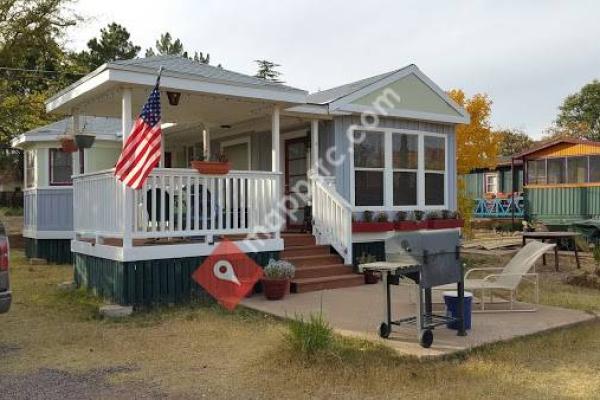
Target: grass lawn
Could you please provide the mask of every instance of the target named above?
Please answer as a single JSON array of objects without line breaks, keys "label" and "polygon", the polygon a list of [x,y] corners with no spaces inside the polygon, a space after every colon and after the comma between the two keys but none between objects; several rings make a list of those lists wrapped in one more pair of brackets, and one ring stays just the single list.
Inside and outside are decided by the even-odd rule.
[{"label": "grass lawn", "polygon": [[[600,323],[596,322],[556,332],[483,348],[462,356],[438,361],[419,361],[398,356],[386,347],[337,337],[330,351],[308,358],[290,352],[283,337],[288,327],[285,323],[242,308],[232,314],[210,304],[174,307],[138,314],[119,322],[103,320],[96,316],[98,300],[80,291],[61,291],[56,284],[72,279],[71,266],[29,266],[19,251],[12,251],[13,309],[0,317],[0,374],[33,374],[42,367],[80,373],[101,368],[111,368],[109,384],[156,387],[166,396],[178,398],[240,399],[249,398],[273,399],[316,398],[367,399],[371,398],[548,399],[583,399],[600,398]],[[546,272],[542,280],[542,301],[548,304],[561,305],[600,312],[600,294],[587,289],[573,289]],[[486,264],[499,260],[470,259],[469,263]]]}]

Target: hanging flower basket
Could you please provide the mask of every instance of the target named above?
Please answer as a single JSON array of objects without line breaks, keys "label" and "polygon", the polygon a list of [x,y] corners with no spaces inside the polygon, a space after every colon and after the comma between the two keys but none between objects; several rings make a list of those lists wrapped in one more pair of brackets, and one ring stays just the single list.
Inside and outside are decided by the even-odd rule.
[{"label": "hanging flower basket", "polygon": [[71,153],[76,152],[78,149],[73,137],[69,136],[65,136],[60,138],[61,147],[64,152]]},{"label": "hanging flower basket", "polygon": [[199,161],[198,161],[192,161],[191,166],[196,169],[199,173],[207,175],[223,175],[228,174],[231,169],[231,164],[228,162]]},{"label": "hanging flower basket", "polygon": [[74,136],[75,143],[77,147],[77,148],[81,149],[90,148],[93,144],[95,139],[95,135],[83,134],[78,134]]}]

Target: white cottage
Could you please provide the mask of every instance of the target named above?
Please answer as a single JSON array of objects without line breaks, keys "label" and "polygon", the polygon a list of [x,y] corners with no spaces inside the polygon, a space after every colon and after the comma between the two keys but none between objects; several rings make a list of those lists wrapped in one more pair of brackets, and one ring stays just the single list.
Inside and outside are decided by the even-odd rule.
[{"label": "white cottage", "polygon": [[[398,211],[456,209],[455,125],[469,121],[468,115],[414,65],[310,95],[302,90],[177,57],[169,56],[111,62],[102,66],[47,101],[48,113],[72,116],[73,126],[81,126],[81,114],[120,119],[123,139],[154,84],[159,66],[164,68],[161,80],[164,153],[160,167],[154,170],[143,189],[133,191],[115,180],[113,168],[73,175],[73,237],[71,242],[77,282],[121,304],[132,304],[185,301],[198,289],[190,275],[224,237],[233,240],[245,253],[263,265],[272,257],[288,259],[299,267],[292,289],[302,291],[361,284],[362,276],[354,274],[351,266],[364,251],[380,255],[385,237],[394,233],[394,224],[375,232],[353,232],[353,220],[360,220],[365,210],[392,216]],[[225,154],[234,168],[226,175],[202,175],[189,165],[195,159],[218,152]],[[168,95],[179,98],[178,102],[167,100]]]}]

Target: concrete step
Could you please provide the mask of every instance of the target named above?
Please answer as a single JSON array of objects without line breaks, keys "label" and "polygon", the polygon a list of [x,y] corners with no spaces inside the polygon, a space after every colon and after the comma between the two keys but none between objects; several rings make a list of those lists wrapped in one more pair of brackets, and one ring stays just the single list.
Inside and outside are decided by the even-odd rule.
[{"label": "concrete step", "polygon": [[322,254],[320,255],[307,256],[289,257],[281,257],[281,259],[291,262],[295,267],[310,266],[329,265],[342,263],[343,261],[338,255],[330,254]]},{"label": "concrete step", "polygon": [[332,265],[306,266],[296,268],[294,280],[298,279],[309,278],[315,278],[331,276],[348,275],[346,274],[352,273],[352,267],[341,264],[334,264]]},{"label": "concrete step", "polygon": [[300,293],[321,290],[341,288],[357,286],[364,284],[364,278],[361,274],[353,274],[339,275],[326,277],[294,279],[292,282],[292,291],[295,293]]},{"label": "concrete step", "polygon": [[303,256],[320,255],[327,255],[331,254],[329,246],[325,245],[308,245],[304,246],[291,246],[285,249],[280,254],[280,258],[295,257]]},{"label": "concrete step", "polygon": [[314,237],[310,234],[303,234],[288,233],[280,235],[284,241],[285,248],[292,246],[309,246],[316,245],[316,241]]}]

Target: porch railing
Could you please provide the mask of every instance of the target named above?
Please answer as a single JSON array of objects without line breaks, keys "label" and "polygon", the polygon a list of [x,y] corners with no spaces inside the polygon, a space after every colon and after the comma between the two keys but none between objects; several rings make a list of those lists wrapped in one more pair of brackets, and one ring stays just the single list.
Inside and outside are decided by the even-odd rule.
[{"label": "porch railing", "polygon": [[318,240],[320,244],[329,244],[343,257],[346,264],[352,264],[352,208],[349,203],[338,194],[335,189],[319,176],[312,176],[312,183],[313,191],[312,204],[313,226]]},{"label": "porch railing", "polygon": [[[203,236],[210,240],[213,234],[278,233],[280,228],[278,210],[279,174],[259,171],[234,171],[226,175],[204,176],[191,169],[170,169],[155,169],[141,189],[132,192],[131,211],[132,215],[125,220],[131,221],[131,235],[132,239]],[[114,178],[114,169],[95,173],[81,175],[74,178],[75,231],[79,234],[122,238],[125,228],[123,207],[125,207],[123,185]]]},{"label": "porch railing", "polygon": [[515,196],[513,200],[513,197],[488,199],[482,198],[475,199],[474,204],[474,216],[478,218],[511,218],[514,212],[515,217],[520,218],[524,217],[524,200],[523,196]]},{"label": "porch railing", "polygon": [[23,192],[23,203],[24,209],[23,228],[24,234],[29,235],[39,232],[53,232],[56,234],[64,232],[67,238],[72,233],[73,229],[72,188],[69,186],[57,186],[53,187],[27,188]]}]

